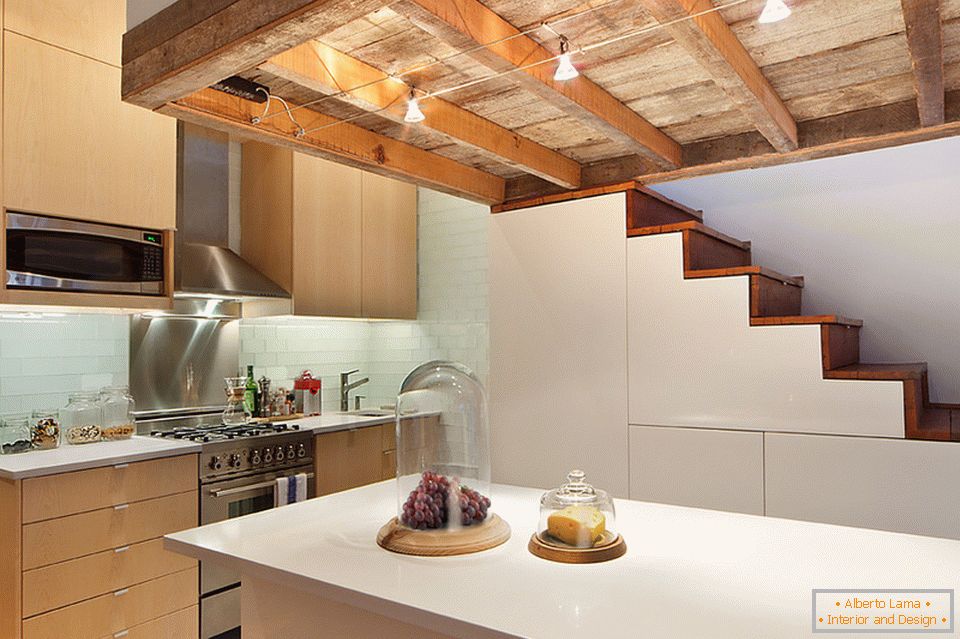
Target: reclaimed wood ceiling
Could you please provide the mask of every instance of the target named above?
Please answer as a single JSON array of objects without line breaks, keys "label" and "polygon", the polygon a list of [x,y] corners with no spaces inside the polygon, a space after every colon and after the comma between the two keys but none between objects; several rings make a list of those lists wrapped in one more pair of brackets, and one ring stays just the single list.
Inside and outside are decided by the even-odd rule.
[{"label": "reclaimed wood ceiling", "polygon": [[[288,33],[284,48],[310,40],[388,75],[399,75],[419,92],[432,93],[475,82],[438,98],[498,126],[540,153],[544,163],[565,161],[581,165],[580,180],[540,169],[427,126],[402,122],[405,101],[395,99],[386,110],[376,111],[353,95],[328,95],[288,74],[269,59],[230,72],[266,85],[274,95],[317,112],[504,180],[503,200],[633,178],[654,181],[713,171],[793,161],[960,132],[957,127],[894,139],[890,135],[952,125],[960,118],[960,0],[786,0],[793,14],[781,22],[761,25],[757,20],[766,0],[481,0],[395,0],[385,4],[351,2],[340,23],[328,20],[309,38]],[[633,139],[555,98],[523,70],[498,76],[509,65],[489,63],[490,49],[450,30],[436,16],[452,7],[457,18],[471,26],[470,1],[504,19],[555,56],[560,41],[543,23],[566,36],[574,50],[631,34],[636,35],[573,57],[583,77],[680,146],[672,163],[667,153],[639,151]],[[714,6],[733,37],[717,48],[704,43],[695,21],[667,22],[675,12],[700,10]],[[752,96],[739,83],[751,84],[750,71],[736,71],[745,64],[759,70]],[[182,100],[164,100],[177,117],[188,117]],[[144,47],[128,55],[125,36],[125,89],[128,69]],[[917,23],[909,43],[905,15]],[[940,36],[939,60],[927,58],[938,49],[930,34]],[[729,49],[741,46],[748,57],[739,59]],[[886,135],[885,142],[865,143],[865,139]],[[137,102],[137,95],[126,89],[125,100]],[[929,75],[942,67],[942,82]],[[243,0],[216,0],[225,7]],[[475,199],[492,199],[450,188]],[[430,98],[422,104],[430,121]],[[399,171],[399,175],[419,181],[419,176]],[[942,105],[937,119],[936,91]]]}]

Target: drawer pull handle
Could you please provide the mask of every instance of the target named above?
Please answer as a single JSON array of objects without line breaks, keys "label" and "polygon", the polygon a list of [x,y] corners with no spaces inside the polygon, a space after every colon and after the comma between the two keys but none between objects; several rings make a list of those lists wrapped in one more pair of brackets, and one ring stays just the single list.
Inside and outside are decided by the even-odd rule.
[{"label": "drawer pull handle", "polygon": [[120,463],[114,465],[114,469],[121,470],[127,468],[129,465],[129,463]]},{"label": "drawer pull handle", "polygon": [[115,597],[119,597],[125,595],[129,590],[128,588],[124,588],[113,593]]},{"label": "drawer pull handle", "polygon": [[119,639],[128,635],[130,631],[126,630],[123,630],[113,634],[114,639]]},{"label": "drawer pull handle", "polygon": [[117,554],[123,553],[129,550],[129,546],[122,546],[124,547],[119,547],[113,550]]},{"label": "drawer pull handle", "polygon": [[114,510],[117,511],[121,511],[127,509],[129,506],[129,504],[119,504],[114,506]]}]

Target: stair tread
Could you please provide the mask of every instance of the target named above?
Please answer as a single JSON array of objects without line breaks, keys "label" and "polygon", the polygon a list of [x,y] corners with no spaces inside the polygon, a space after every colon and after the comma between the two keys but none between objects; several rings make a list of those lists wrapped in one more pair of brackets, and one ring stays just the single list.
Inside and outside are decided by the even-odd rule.
[{"label": "stair tread", "polygon": [[750,241],[745,242],[724,234],[697,221],[688,221],[670,224],[644,227],[632,229],[628,229],[627,236],[632,237],[679,232],[686,230],[695,231],[714,238],[743,250],[749,250],[751,246]]},{"label": "stair tread", "polygon": [[859,363],[823,372],[826,378],[843,379],[888,380],[896,381],[911,380],[920,380],[927,370],[927,363],[916,363],[891,364]]},{"label": "stair tread", "polygon": [[833,324],[855,327],[862,327],[863,321],[861,320],[848,318],[838,315],[812,315],[810,316],[787,316],[765,317],[755,317],[751,318],[751,324],[755,326],[790,325]]},{"label": "stair tread", "polygon": [[804,280],[803,276],[786,276],[765,267],[754,265],[749,266],[733,267],[724,268],[691,270],[685,273],[685,277],[690,278],[705,278],[750,275],[759,275],[773,279],[789,285],[800,287],[804,287]]}]

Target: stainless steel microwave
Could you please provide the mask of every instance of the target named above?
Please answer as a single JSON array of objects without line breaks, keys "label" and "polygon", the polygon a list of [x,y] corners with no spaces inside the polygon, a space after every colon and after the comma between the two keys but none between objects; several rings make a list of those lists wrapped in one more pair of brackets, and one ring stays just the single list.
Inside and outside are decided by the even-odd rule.
[{"label": "stainless steel microwave", "polygon": [[147,295],[163,295],[165,291],[163,233],[159,231],[69,220],[17,212],[7,211],[6,216],[6,288]]}]

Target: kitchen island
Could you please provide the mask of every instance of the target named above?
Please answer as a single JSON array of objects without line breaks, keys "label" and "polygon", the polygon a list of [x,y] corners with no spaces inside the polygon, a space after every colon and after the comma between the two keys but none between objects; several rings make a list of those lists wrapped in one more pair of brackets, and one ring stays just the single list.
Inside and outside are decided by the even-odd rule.
[{"label": "kitchen island", "polygon": [[[512,526],[513,536],[505,545],[478,554],[441,559],[395,555],[376,546],[376,532],[396,512],[395,482],[389,481],[166,536],[166,549],[205,561],[218,562],[243,574],[243,630],[245,639],[343,637],[631,637],[792,639],[812,635],[811,589],[901,588],[946,589],[960,588],[960,542],[947,540],[617,499],[617,524],[629,547],[625,557],[604,564],[574,565],[551,563],[528,554],[527,543],[537,524],[540,490],[500,485],[492,487],[493,509]],[[936,629],[954,629],[952,617]]]}]

